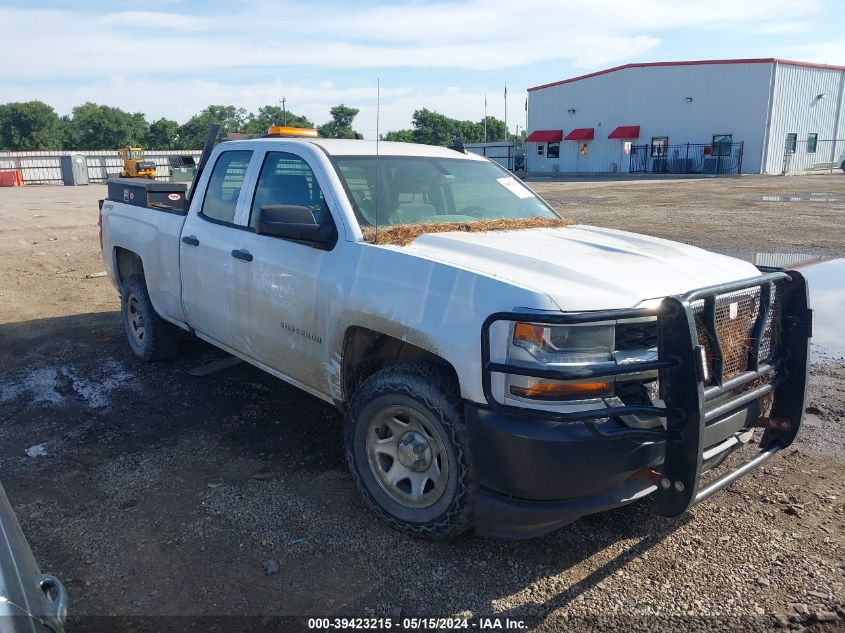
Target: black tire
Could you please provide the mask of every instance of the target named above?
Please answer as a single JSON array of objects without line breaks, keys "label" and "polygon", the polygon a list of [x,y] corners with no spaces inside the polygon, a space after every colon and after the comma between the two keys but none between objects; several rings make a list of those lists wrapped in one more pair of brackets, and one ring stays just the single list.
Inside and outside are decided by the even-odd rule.
[{"label": "black tire", "polygon": [[123,284],[121,295],[121,315],[130,348],[138,358],[146,362],[163,360],[174,357],[178,350],[178,327],[162,319],[156,312],[150,300],[144,277],[141,273],[129,277]]},{"label": "black tire", "polygon": [[[424,363],[394,365],[371,376],[356,390],[349,404],[345,429],[345,448],[347,460],[356,485],[366,501],[379,517],[389,525],[409,535],[426,538],[450,538],[471,527],[473,498],[476,488],[463,415],[463,403],[457,386],[442,366]],[[389,492],[383,476],[376,472],[381,466],[370,461],[375,459],[370,451],[372,428],[386,411],[410,411],[427,430],[424,437],[435,449],[438,483],[428,495],[440,495],[427,507],[409,507],[396,499],[396,491]],[[425,480],[418,490],[425,491],[433,480]],[[413,494],[413,486],[409,480],[400,480],[396,486],[406,483]],[[401,432],[396,434],[398,444]]]}]

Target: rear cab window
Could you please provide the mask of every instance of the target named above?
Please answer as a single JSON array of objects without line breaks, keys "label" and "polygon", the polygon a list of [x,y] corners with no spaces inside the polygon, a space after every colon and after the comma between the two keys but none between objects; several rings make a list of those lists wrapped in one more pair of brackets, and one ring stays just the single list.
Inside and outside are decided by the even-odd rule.
[{"label": "rear cab window", "polygon": [[237,204],[241,190],[253,152],[249,150],[231,150],[222,152],[217,159],[208,182],[200,214],[207,219],[228,224],[234,224]]}]

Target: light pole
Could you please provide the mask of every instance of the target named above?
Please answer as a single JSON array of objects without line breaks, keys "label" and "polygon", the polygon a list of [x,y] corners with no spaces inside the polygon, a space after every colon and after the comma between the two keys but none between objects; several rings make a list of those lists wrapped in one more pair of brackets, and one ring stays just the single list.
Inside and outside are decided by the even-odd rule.
[{"label": "light pole", "polygon": [[286,97],[281,98],[281,102],[283,110],[283,125],[287,127],[286,106]]}]

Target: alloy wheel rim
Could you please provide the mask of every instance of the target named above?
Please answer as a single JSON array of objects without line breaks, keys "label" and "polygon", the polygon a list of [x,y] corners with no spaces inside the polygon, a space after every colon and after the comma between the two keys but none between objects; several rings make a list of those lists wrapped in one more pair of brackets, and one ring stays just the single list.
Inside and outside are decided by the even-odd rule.
[{"label": "alloy wheel rim", "polygon": [[445,445],[436,428],[419,412],[410,407],[394,405],[380,410],[370,421],[367,428],[366,445],[369,467],[380,487],[396,502],[406,507],[416,509],[430,507],[443,496],[449,478],[449,462]]},{"label": "alloy wheel rim", "polygon": [[139,345],[143,344],[145,336],[145,329],[143,316],[141,312],[140,303],[138,299],[134,294],[130,294],[127,303],[128,320],[130,327],[130,331],[134,339]]}]

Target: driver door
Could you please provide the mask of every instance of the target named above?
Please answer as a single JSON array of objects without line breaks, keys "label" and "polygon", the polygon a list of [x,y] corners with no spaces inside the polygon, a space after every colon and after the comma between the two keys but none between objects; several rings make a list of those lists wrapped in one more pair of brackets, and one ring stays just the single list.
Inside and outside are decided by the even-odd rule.
[{"label": "driver door", "polygon": [[322,393],[326,391],[325,377],[327,317],[333,292],[330,280],[334,275],[323,272],[331,264],[333,253],[307,244],[279,237],[255,234],[254,228],[260,207],[272,205],[294,205],[308,207],[318,223],[334,222],[315,172],[303,156],[288,151],[267,151],[264,157],[254,190],[246,202],[244,219],[250,230],[238,231],[237,242],[232,247],[243,251],[250,257],[233,262],[234,297],[232,312],[234,347],[299,385]]}]

